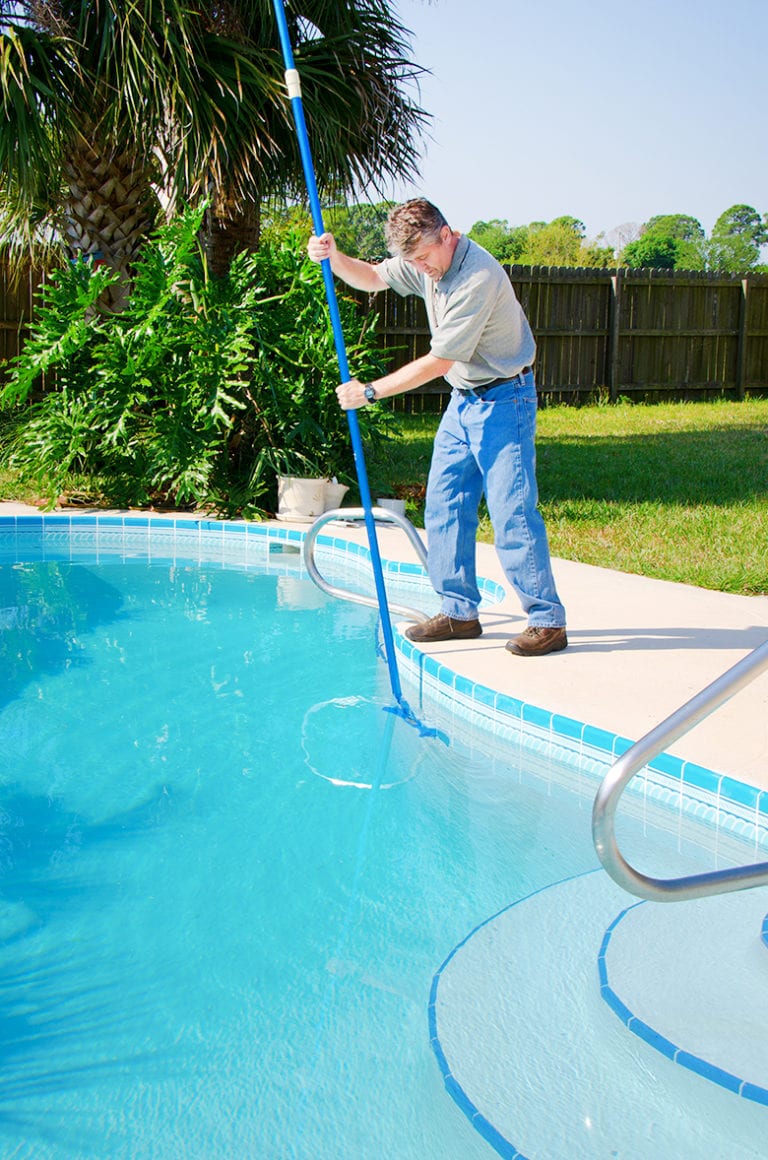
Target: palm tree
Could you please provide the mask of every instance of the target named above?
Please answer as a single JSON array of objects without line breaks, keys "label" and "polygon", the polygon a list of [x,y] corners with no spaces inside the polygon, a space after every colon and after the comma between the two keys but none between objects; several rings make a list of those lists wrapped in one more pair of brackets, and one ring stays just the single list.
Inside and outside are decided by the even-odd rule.
[{"label": "palm tree", "polygon": [[[0,0],[0,189],[6,238],[28,238],[34,233],[65,239],[70,253],[98,256],[127,279],[133,257],[162,209],[168,212],[177,201],[209,200],[208,245],[213,272],[224,272],[237,249],[253,245],[258,235],[258,208],[265,195],[297,195],[302,188],[301,165],[286,96],[271,0],[226,0],[214,3],[161,0]],[[427,117],[406,91],[420,71],[408,58],[407,33],[384,0],[298,0],[290,4],[289,20],[320,187],[328,192],[379,186],[387,179],[413,175],[417,143]]]}]

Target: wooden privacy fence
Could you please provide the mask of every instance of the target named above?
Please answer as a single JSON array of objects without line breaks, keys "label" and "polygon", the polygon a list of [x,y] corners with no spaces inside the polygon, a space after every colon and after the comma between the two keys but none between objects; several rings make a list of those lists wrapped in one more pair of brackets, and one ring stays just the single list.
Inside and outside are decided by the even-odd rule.
[{"label": "wooden privacy fence", "polygon": [[15,279],[11,278],[8,266],[4,260],[0,257],[0,387],[5,382],[4,365],[18,353],[23,343],[23,338],[32,314],[33,300],[41,281],[41,274],[29,271]]},{"label": "wooden privacy fence", "polygon": [[[640,401],[742,398],[747,394],[768,394],[768,275],[721,275],[655,270],[601,270],[512,266],[507,271],[531,323],[537,341],[536,380],[542,401],[586,402],[624,397]],[[381,344],[392,352],[395,367],[429,351],[429,332],[423,301],[387,293],[370,297],[359,295],[363,309],[377,311]],[[32,272],[16,285],[10,281],[5,264],[0,259],[0,386],[4,380],[3,363],[17,353],[32,311],[33,296],[41,278]],[[442,378],[402,397],[397,403],[407,410],[438,410],[449,389]]]},{"label": "wooden privacy fence", "polygon": [[[529,319],[537,341],[536,382],[542,401],[584,402],[624,397],[639,401],[744,398],[746,393],[768,394],[768,275],[743,276],[656,270],[602,270],[512,266],[507,271]],[[429,331],[423,301],[387,292],[364,301],[367,308],[380,312],[379,329],[383,346],[393,351],[393,368],[429,351]],[[415,411],[438,409],[449,388],[442,378],[403,397],[403,407]]]}]

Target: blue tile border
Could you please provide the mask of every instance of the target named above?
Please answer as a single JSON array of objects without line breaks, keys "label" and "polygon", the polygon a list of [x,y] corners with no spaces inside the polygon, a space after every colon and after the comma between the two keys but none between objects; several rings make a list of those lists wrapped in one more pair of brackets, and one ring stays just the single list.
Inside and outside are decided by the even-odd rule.
[{"label": "blue tile border", "polygon": [[[615,918],[606,930],[598,956],[598,966],[601,996],[625,1026],[631,1032],[672,1061],[733,1093],[751,1101],[768,1105],[768,1089],[745,1080],[690,1052],[686,1051],[673,1043],[632,1012],[621,999],[611,985],[608,974],[607,953],[613,933],[626,916],[638,906],[648,905],[648,901],[641,901],[626,908]],[[762,932],[765,938],[765,925]]]},{"label": "blue tile border", "polygon": [[[633,745],[634,741],[612,732],[536,706],[456,675],[396,633],[395,641],[422,699],[440,698],[454,710],[460,702],[474,721],[500,735],[513,728],[525,734],[525,741],[532,747],[553,754],[560,761],[592,772],[601,779],[616,759]],[[640,796],[667,806],[673,802],[678,811],[710,826],[744,838],[753,837],[756,843],[768,841],[768,792],[671,754],[661,752],[636,776],[627,788],[627,798]]]}]

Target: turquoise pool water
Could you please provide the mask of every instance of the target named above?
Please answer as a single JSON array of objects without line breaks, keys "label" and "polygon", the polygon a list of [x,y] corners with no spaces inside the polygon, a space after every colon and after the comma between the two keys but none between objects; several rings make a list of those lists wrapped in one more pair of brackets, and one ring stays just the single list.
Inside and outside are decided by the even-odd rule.
[{"label": "turquoise pool water", "polygon": [[[305,577],[292,554],[266,550],[251,564],[198,544],[89,539],[87,528],[74,551],[69,535],[0,537],[0,869],[0,953],[3,1086],[0,1090],[0,1156],[43,1160],[87,1158],[373,1160],[482,1160],[496,1154],[447,1094],[429,1037],[427,1010],[432,979],[447,954],[485,918],[548,885],[595,869],[586,805],[543,758],[518,746],[513,752],[465,726],[448,743],[424,738],[390,713],[385,668],[375,656],[376,615],[358,606],[326,599]],[[624,841],[671,865],[710,866],[706,833],[678,833],[674,851],[647,815],[627,822]],[[636,1155],[630,1151],[581,1152],[576,1142],[564,1155]],[[753,1155],[743,1142],[729,1160]]]}]

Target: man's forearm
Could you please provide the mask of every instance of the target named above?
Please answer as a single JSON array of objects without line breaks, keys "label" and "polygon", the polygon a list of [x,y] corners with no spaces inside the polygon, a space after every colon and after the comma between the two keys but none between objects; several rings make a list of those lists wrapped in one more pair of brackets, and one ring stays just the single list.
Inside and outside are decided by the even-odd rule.
[{"label": "man's forearm", "polygon": [[371,263],[352,257],[336,249],[331,258],[331,267],[334,274],[351,287],[371,293],[379,292],[388,288]]},{"label": "man's forearm", "polygon": [[393,397],[414,389],[446,374],[453,364],[453,360],[440,359],[429,353],[407,364],[395,371],[374,381],[373,385],[379,398]]},{"label": "man's forearm", "polygon": [[[428,354],[409,363],[392,373],[375,380],[371,384],[376,392],[376,399],[385,399],[407,392],[447,373],[453,364],[453,360],[444,360]],[[369,401],[365,394],[366,385],[356,378],[337,386],[337,394],[340,405],[346,410],[359,408]]]}]

